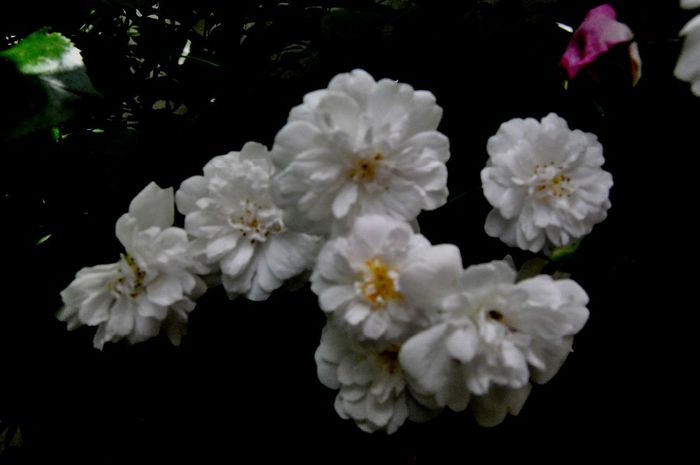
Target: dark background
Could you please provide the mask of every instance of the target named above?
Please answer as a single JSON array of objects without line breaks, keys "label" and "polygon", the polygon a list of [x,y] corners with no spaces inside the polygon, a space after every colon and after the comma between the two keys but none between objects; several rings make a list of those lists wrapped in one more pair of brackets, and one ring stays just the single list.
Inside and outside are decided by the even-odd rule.
[{"label": "dark background", "polygon": [[[429,464],[453,461],[524,459],[548,462],[589,457],[630,460],[659,453],[672,460],[685,436],[673,427],[694,402],[675,385],[692,388],[693,366],[681,363],[692,306],[671,300],[692,290],[680,286],[673,260],[693,249],[692,141],[698,126],[698,99],[671,74],[681,47],[676,34],[693,13],[679,10],[675,1],[612,1],[620,19],[635,31],[643,62],[643,78],[636,88],[630,87],[624,54],[617,50],[564,89],[558,62],[570,37],[554,21],[577,26],[596,1],[551,0],[451,1],[207,1],[161,2],[104,0],[51,3],[11,2],[0,18],[0,42],[11,33],[20,38],[46,25],[70,37],[82,51],[88,73],[101,97],[86,99],[73,118],[61,124],[58,142],[47,128],[0,144],[0,206],[4,272],[0,313],[0,428],[20,427],[24,444],[0,454],[0,463],[90,462],[95,463],[180,462]],[[281,289],[266,302],[228,301],[220,287],[207,292],[190,317],[189,333],[177,349],[162,337],[134,346],[108,344],[102,353],[92,348],[93,328],[69,332],[54,316],[60,305],[59,293],[81,267],[116,261],[120,250],[113,227],[133,196],[149,182],[176,187],[213,157],[255,140],[270,146],[289,111],[308,92],[326,86],[332,75],[364,67],[376,78],[389,77],[434,92],[445,113],[440,128],[451,140],[449,204],[419,217],[423,233],[434,243],[457,243],[467,265],[513,255],[519,265],[533,255],[511,250],[482,231],[489,207],[481,192],[479,173],[486,160],[485,142],[506,119],[559,113],[574,127],[596,133],[605,147],[606,168],[615,176],[609,217],[586,238],[574,257],[546,269],[567,271],[589,292],[591,316],[565,366],[549,384],[535,387],[521,414],[490,430],[478,427],[469,414],[446,413],[427,424],[406,424],[393,436],[365,434],[333,412],[334,393],[317,382],[313,355],[325,319],[308,287],[296,293]],[[2,119],[8,126],[31,98],[3,67]],[[176,61],[188,37],[192,42],[191,58],[180,67]]]}]

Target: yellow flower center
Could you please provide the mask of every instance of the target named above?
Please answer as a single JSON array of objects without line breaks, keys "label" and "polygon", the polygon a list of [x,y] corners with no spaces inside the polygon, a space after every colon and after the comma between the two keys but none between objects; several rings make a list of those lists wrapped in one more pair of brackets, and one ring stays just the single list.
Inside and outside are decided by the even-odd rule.
[{"label": "yellow flower center", "polygon": [[554,166],[554,162],[550,161],[542,165],[535,165],[534,172],[537,178],[535,185],[535,192],[547,194],[550,196],[559,198],[571,196],[573,191],[570,185],[571,178],[565,174],[563,170]]},{"label": "yellow flower center", "polygon": [[390,267],[379,258],[374,257],[366,261],[367,270],[361,288],[364,295],[374,308],[384,308],[390,300],[399,300],[403,298],[402,294],[397,289],[396,282],[398,278],[398,272]]},{"label": "yellow flower center", "polygon": [[263,205],[255,203],[246,198],[241,204],[241,209],[230,215],[229,220],[231,227],[239,232],[241,236],[246,238],[253,244],[260,242],[264,242],[270,235],[278,233],[284,230],[284,226],[281,217],[281,213],[276,208],[269,205]]},{"label": "yellow flower center", "polygon": [[383,159],[383,155],[377,151],[374,156],[368,159],[364,158],[356,159],[348,172],[348,177],[357,182],[363,182],[372,181],[375,179],[379,162]]},{"label": "yellow flower center", "polygon": [[116,296],[126,295],[134,299],[138,298],[145,290],[145,286],[144,284],[146,273],[138,265],[134,258],[127,254],[123,256],[124,261],[131,271],[132,276],[128,277],[121,272],[115,280],[108,282],[107,287],[109,292]]}]

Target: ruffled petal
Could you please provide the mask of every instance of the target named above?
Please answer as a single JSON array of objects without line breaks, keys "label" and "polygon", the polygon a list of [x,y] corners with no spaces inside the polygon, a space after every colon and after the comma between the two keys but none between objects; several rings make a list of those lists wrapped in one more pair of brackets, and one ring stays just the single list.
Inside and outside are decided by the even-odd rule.
[{"label": "ruffled petal", "polygon": [[174,194],[172,188],[161,189],[157,184],[151,182],[131,201],[129,208],[129,213],[136,221],[140,229],[144,229],[155,226],[161,228],[166,228],[172,225],[174,221]]},{"label": "ruffled petal", "polygon": [[147,290],[148,299],[157,305],[166,306],[172,305],[183,297],[183,290],[181,282],[177,277],[170,275],[161,275],[148,285]]}]

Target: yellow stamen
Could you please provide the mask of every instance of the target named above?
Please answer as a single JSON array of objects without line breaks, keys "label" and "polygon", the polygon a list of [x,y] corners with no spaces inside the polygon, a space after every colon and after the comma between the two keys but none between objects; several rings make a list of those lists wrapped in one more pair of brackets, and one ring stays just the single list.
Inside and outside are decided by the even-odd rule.
[{"label": "yellow stamen", "polygon": [[378,162],[384,158],[381,153],[377,152],[371,159],[357,159],[348,172],[348,177],[356,181],[364,182],[367,181],[372,181],[376,177]]},{"label": "yellow stamen", "polygon": [[365,296],[370,302],[374,308],[384,308],[390,300],[399,300],[403,298],[402,294],[396,290],[395,282],[398,277],[398,273],[392,269],[379,258],[375,257],[367,260],[366,264],[368,272],[362,286],[362,291]]}]

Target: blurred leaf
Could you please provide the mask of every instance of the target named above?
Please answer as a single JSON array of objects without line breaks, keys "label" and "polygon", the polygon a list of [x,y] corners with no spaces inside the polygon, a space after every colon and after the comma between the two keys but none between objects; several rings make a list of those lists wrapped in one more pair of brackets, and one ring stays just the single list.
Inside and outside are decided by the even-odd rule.
[{"label": "blurred leaf", "polygon": [[568,257],[574,254],[578,248],[582,240],[578,240],[569,245],[560,247],[555,249],[549,254],[550,258],[554,261],[558,261]]},{"label": "blurred leaf", "polygon": [[518,272],[516,278],[516,282],[531,278],[540,274],[549,261],[545,259],[537,257],[529,260],[524,263]]},{"label": "blurred leaf", "polygon": [[0,53],[0,57],[7,60],[1,65],[8,70],[4,72],[5,85],[0,88],[0,98],[3,102],[4,111],[0,118],[0,140],[14,138],[36,130],[57,125],[72,117],[84,97],[100,95],[94,89],[85,69],[80,52],[69,40],[60,34],[38,31],[30,35],[14,46]]},{"label": "blurred leaf", "polygon": [[569,33],[573,33],[574,32],[574,28],[566,24],[559,22],[554,23],[561,29]]},{"label": "blurred leaf", "polygon": [[552,278],[555,280],[568,279],[571,277],[571,273],[561,271],[557,271],[552,274]]},{"label": "blurred leaf", "polygon": [[21,430],[19,426],[0,421],[0,454],[13,447],[21,447],[23,444],[23,438]]},{"label": "blurred leaf", "polygon": [[376,4],[387,6],[393,9],[397,10],[411,7],[415,6],[414,0],[380,0]]},{"label": "blurred leaf", "polygon": [[47,234],[38,240],[35,245],[38,246],[44,243],[52,237],[52,234]]},{"label": "blurred leaf", "polygon": [[0,120],[0,126],[2,130],[2,139],[8,139],[20,136],[39,129],[60,124],[73,116],[83,97],[100,95],[93,88],[89,78],[83,67],[74,70],[50,75],[34,76],[26,76],[24,92],[13,95],[11,89],[0,89],[0,94],[8,104],[6,108],[8,117],[13,116],[9,121]]},{"label": "blurred leaf", "polygon": [[71,41],[59,33],[48,33],[44,31],[38,31],[31,34],[9,49],[0,52],[0,56],[15,63],[20,73],[31,75],[43,75],[57,73],[72,70],[83,66],[82,57],[79,50],[75,47]]},{"label": "blurred leaf", "polygon": [[193,60],[215,68],[220,68],[218,67],[222,66],[210,60],[204,59],[196,56],[190,55],[189,54],[186,58],[189,60]]}]

